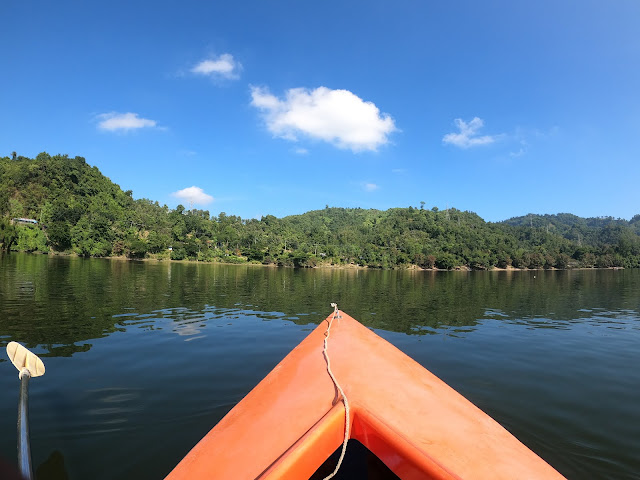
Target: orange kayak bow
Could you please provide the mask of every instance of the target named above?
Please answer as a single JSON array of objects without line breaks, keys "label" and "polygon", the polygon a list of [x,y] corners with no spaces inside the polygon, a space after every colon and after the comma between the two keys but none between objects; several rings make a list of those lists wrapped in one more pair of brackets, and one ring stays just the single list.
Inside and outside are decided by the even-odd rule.
[{"label": "orange kayak bow", "polygon": [[329,326],[328,352],[331,368],[348,401],[350,408],[349,438],[358,440],[402,479],[561,479],[561,475],[491,418],[415,361],[343,312],[335,311],[295,348],[187,454],[169,475],[167,480],[196,479],[308,479],[343,442],[345,435],[345,404],[327,370],[327,361],[323,353],[325,336]]}]

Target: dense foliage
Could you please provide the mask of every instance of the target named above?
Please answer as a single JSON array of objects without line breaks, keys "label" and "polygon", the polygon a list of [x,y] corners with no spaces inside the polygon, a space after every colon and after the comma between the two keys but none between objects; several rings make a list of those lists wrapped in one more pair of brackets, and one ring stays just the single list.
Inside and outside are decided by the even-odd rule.
[{"label": "dense foliage", "polygon": [[[640,267],[640,214],[629,221],[607,217],[585,219],[568,214],[524,216],[497,223],[488,223],[474,213],[453,209],[395,208],[384,211],[356,209],[330,208],[282,218],[271,216],[246,220],[223,212],[213,217],[205,210],[186,210],[181,204],[173,210],[147,199],[133,200],[131,191],[124,192],[81,157],[53,156],[41,152],[35,159],[0,157],[0,248],[34,252],[72,252],[84,256],[102,256],[123,255],[132,258],[152,257],[206,261],[247,262],[309,267],[321,264],[353,264],[381,268],[408,267],[452,269],[458,267],[481,269],[512,266],[518,268],[624,267]],[[24,225],[10,222],[15,218],[33,218],[39,225]]]}]

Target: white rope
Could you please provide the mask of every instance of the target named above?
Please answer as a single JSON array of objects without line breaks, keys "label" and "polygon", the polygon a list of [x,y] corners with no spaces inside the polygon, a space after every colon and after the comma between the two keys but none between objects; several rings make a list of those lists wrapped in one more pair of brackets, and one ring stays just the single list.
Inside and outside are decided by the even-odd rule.
[{"label": "white rope", "polygon": [[328,351],[328,342],[331,326],[334,319],[339,318],[339,311],[336,303],[332,303],[331,306],[334,307],[334,312],[333,316],[329,322],[325,335],[323,353],[325,357],[327,365],[327,370],[331,378],[342,398],[345,408],[345,434],[340,457],[333,473],[324,478],[324,480],[328,480],[334,477],[337,473],[343,461],[345,455],[349,437],[350,421],[350,410],[348,401],[346,395],[337,381],[331,369]]}]

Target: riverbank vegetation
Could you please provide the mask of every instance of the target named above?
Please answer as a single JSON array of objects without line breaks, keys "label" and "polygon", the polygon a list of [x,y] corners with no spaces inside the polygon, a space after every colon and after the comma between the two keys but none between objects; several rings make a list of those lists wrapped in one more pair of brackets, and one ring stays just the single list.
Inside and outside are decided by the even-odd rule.
[{"label": "riverbank vegetation", "polygon": [[[47,253],[56,252],[98,257],[120,256],[138,258],[259,263],[303,267],[326,265],[356,265],[378,268],[405,268],[410,266],[445,269],[530,268],[640,267],[640,214],[628,221],[611,217],[583,218],[568,214],[523,216],[496,223],[486,222],[475,213],[452,208],[440,210],[423,206],[382,210],[331,207],[282,218],[267,215],[259,219],[245,219],[223,212],[211,216],[208,210],[188,209],[179,204],[174,210],[148,199],[133,199],[133,191],[124,191],[80,157],[42,153],[34,159],[19,156],[0,158],[0,249]],[[37,220],[37,224],[12,220],[20,218]]]}]

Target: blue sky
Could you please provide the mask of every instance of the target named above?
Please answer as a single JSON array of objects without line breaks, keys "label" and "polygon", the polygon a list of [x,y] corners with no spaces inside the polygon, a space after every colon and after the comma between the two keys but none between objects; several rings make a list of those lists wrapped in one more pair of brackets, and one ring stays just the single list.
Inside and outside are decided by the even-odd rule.
[{"label": "blue sky", "polygon": [[33,157],[43,151],[82,156],[136,198],[149,198],[174,208],[178,203],[249,218],[270,214],[282,216],[330,206],[386,209],[408,205],[471,210],[490,222],[524,214],[569,212],[582,216],[630,217],[640,212],[640,6],[638,0],[513,2],[341,1],[222,2],[52,1],[1,2],[0,57],[0,155],[18,154]]}]

